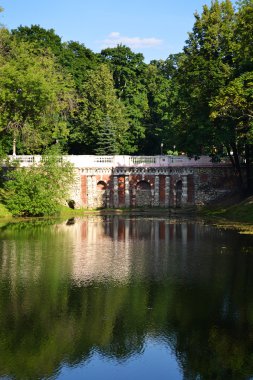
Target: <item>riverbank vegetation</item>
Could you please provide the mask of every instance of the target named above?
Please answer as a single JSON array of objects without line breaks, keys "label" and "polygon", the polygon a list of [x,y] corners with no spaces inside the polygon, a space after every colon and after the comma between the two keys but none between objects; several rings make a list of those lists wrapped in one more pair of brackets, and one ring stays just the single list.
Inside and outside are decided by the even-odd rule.
[{"label": "riverbank vegetation", "polygon": [[12,215],[6,207],[1,203],[0,204],[0,218],[8,218],[12,216]]},{"label": "riverbank vegetation", "polygon": [[228,220],[237,222],[253,224],[253,197],[251,196],[241,201],[229,206],[220,204],[213,207],[205,207],[203,210],[203,214],[209,216],[217,218],[224,218]]},{"label": "riverbank vegetation", "polygon": [[[61,204],[63,204],[68,198],[69,190],[75,179],[73,167],[68,161],[64,161],[56,149],[52,149],[43,156],[39,164],[33,164],[28,167],[19,167],[18,163],[13,163],[4,174],[5,177],[0,192],[1,200],[9,212],[14,216],[42,216],[53,215],[57,213]],[[5,213],[5,208],[2,212]]]}]

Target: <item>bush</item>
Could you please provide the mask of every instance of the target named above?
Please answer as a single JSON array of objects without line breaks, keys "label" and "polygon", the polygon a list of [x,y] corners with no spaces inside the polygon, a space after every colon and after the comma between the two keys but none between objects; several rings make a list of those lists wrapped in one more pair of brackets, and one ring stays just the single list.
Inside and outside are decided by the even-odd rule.
[{"label": "bush", "polygon": [[0,203],[0,218],[11,217],[11,213],[8,211],[4,205]]},{"label": "bush", "polygon": [[40,164],[30,166],[29,168],[16,167],[11,169],[8,174],[8,179],[4,184],[3,201],[10,212],[16,216],[41,216],[52,215],[56,213],[59,206],[64,200],[68,198],[68,193],[71,185],[74,179],[73,167],[70,163],[63,161],[59,154],[49,152],[51,153],[44,156]]}]

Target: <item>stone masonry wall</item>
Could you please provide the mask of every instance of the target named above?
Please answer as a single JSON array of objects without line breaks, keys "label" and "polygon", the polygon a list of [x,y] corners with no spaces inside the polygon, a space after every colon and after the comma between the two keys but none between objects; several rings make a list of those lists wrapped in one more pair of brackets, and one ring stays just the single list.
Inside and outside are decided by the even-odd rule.
[{"label": "stone masonry wall", "polygon": [[166,208],[171,207],[182,207],[196,205],[207,204],[236,191],[238,187],[238,182],[232,167],[226,166],[221,167],[181,167],[173,168],[169,167],[157,168],[100,168],[91,168],[79,169],[77,177],[77,181],[73,187],[72,197],[77,207],[93,208],[100,207],[162,207]]}]

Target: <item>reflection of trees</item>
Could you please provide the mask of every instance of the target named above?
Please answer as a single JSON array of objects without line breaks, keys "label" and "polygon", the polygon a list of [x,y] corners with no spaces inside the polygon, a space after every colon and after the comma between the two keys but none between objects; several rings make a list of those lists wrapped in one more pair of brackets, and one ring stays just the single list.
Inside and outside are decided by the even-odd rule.
[{"label": "reflection of trees", "polygon": [[[70,236],[56,227],[38,226],[24,232],[17,230],[5,230],[0,257],[0,375],[8,375],[18,378],[32,378],[49,376],[55,373],[63,361],[73,364],[88,359],[94,348],[107,356],[123,360],[134,354],[142,351],[146,336],[162,338],[173,350],[184,372],[185,379],[233,379],[245,379],[253,373],[253,358],[251,354],[253,343],[253,301],[252,297],[253,283],[252,269],[253,262],[250,254],[251,240],[245,237],[238,238],[234,232],[228,235],[207,229],[213,244],[208,252],[205,243],[207,236],[201,226],[191,225],[187,233],[190,251],[183,251],[182,257],[177,245],[183,230],[177,226],[170,241],[166,267],[167,276],[162,275],[159,281],[159,275],[148,277],[148,273],[142,278],[135,276],[135,280],[131,282],[100,281],[78,286],[71,278],[72,261],[67,249],[72,249]],[[150,261],[144,265],[146,272],[154,273],[152,267],[156,261],[151,261],[150,252],[146,251]],[[143,227],[132,223],[130,227],[138,239],[138,229],[142,231]],[[232,251],[223,253],[218,249],[222,244]],[[159,221],[158,235],[166,227]],[[5,252],[6,243],[12,248]],[[200,240],[194,249],[196,241],[194,236]],[[191,265],[187,273],[185,266]],[[143,255],[141,260],[148,260]],[[143,239],[148,242],[149,237]]]}]

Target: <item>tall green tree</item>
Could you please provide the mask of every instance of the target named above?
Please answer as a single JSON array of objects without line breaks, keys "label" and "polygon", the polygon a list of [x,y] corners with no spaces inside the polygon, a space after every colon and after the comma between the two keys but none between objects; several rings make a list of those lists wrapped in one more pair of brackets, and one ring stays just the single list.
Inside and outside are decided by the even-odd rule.
[{"label": "tall green tree", "polygon": [[115,48],[108,48],[101,51],[102,61],[109,63],[109,64],[113,74],[114,86],[118,96],[124,104],[126,108],[131,134],[131,145],[136,150],[141,149],[145,138],[146,130],[145,123],[149,113],[146,83],[146,65],[144,62],[144,58],[142,54],[132,52],[130,48],[123,45],[119,45]]},{"label": "tall green tree", "polygon": [[116,132],[115,127],[111,121],[110,117],[106,115],[102,123],[101,122],[101,127],[98,136],[96,146],[95,153],[99,155],[108,155],[119,154],[120,150],[120,146],[118,144],[116,137]]},{"label": "tall green tree", "polygon": [[[80,43],[75,41],[63,42],[53,29],[46,30],[38,25],[32,25],[29,27],[20,26],[19,28],[12,30],[12,35],[19,41],[24,41],[32,44],[34,50],[39,56],[43,50],[50,50],[54,57],[56,62],[62,69],[61,69],[67,76],[71,76],[73,80],[76,93],[78,94],[78,98],[82,98],[82,90],[83,86],[86,81],[89,74],[89,70],[94,69],[98,66],[99,59],[97,55]],[[78,133],[79,128],[82,123],[81,115],[82,113],[82,101],[76,100],[76,111],[70,115],[68,115],[67,122],[70,133],[68,139],[65,144],[65,149],[73,153],[83,153],[83,148],[79,141],[80,137]]]},{"label": "tall green tree", "polygon": [[232,74],[229,81],[226,82],[224,86],[221,86],[218,92],[209,103],[211,110],[210,119],[214,128],[215,134],[216,142],[221,142],[225,147],[243,184],[243,178],[241,170],[241,163],[243,158],[247,168],[247,187],[249,191],[252,186],[251,172],[253,152],[252,147],[253,140],[252,137],[252,107],[253,103],[252,92],[253,51],[250,37],[252,33],[253,13],[253,1],[244,0],[238,2],[238,10],[234,18],[234,22],[231,29],[233,37],[233,41],[231,45],[233,68]]},{"label": "tall green tree", "polygon": [[125,108],[121,100],[118,99],[113,85],[113,79],[107,64],[101,64],[94,70],[90,70],[86,81],[83,86],[82,95],[80,102],[81,116],[80,114],[81,122],[76,131],[76,137],[82,144],[83,153],[93,153],[97,150],[97,145],[101,130],[103,126],[105,119],[109,118],[113,129],[115,132],[115,143],[117,146],[117,152],[122,153],[127,153],[131,151],[131,147],[129,144],[129,127]]},{"label": "tall green tree", "polygon": [[210,103],[212,111],[210,115],[213,120],[223,125],[221,130],[223,134],[222,139],[228,150],[232,160],[234,160],[234,165],[238,168],[238,172],[242,180],[241,168],[239,159],[239,155],[245,158],[247,165],[247,186],[249,189],[252,185],[252,180],[250,177],[250,167],[252,162],[253,128],[253,72],[247,72],[230,82],[226,87],[222,88],[218,96]]},{"label": "tall green tree", "polygon": [[235,43],[235,60],[237,64],[238,68],[238,74],[249,71],[253,71],[253,48],[252,44],[253,26],[253,0],[242,0],[238,2],[238,10],[236,16],[236,21],[234,37]]},{"label": "tall green tree", "polygon": [[87,70],[97,67],[98,56],[82,44],[76,41],[62,42],[60,36],[55,33],[54,29],[45,29],[38,25],[32,25],[29,27],[25,26],[21,26],[11,31],[16,40],[27,42],[33,45],[34,49],[37,49],[39,53],[43,50],[50,50],[55,57],[58,64],[60,64],[68,73],[72,75],[77,90],[80,90],[86,78]]},{"label": "tall green tree", "polygon": [[160,154],[161,144],[163,144],[164,152],[168,150],[172,150],[176,140],[173,127],[174,105],[178,96],[178,86],[175,79],[181,54],[174,54],[176,55],[171,55],[165,60],[151,61],[146,70],[146,84],[149,109],[149,116],[146,125],[146,137],[144,145],[146,154]]},{"label": "tall green tree", "polygon": [[82,88],[83,83],[86,81],[88,73],[90,69],[95,69],[99,63],[99,59],[97,55],[89,49],[82,44],[78,42],[74,41],[70,41],[62,44],[63,48],[61,56],[59,58],[59,62],[67,71],[67,72],[71,74],[74,80],[77,91],[80,92]]},{"label": "tall green tree", "polygon": [[0,54],[0,125],[1,137],[9,147],[10,151],[11,140],[7,137],[11,134],[11,139],[19,139],[19,153],[30,153],[40,152],[42,148],[51,144],[56,140],[66,140],[68,135],[67,115],[74,107],[75,94],[73,84],[71,77],[62,72],[55,62],[54,58],[51,53],[46,50],[34,53],[33,48],[29,43],[21,42],[17,42],[15,39],[10,41],[8,48],[1,49]]},{"label": "tall green tree", "polygon": [[43,28],[38,25],[32,25],[30,26],[19,26],[18,28],[11,30],[11,34],[14,36],[17,41],[21,41],[26,42],[33,45],[35,50],[38,49],[39,53],[42,50],[48,50],[50,49],[53,54],[57,57],[61,55],[63,48],[60,36],[55,33],[54,29],[47,29],[49,30]]},{"label": "tall green tree", "polygon": [[204,5],[202,14],[195,13],[195,22],[184,49],[184,54],[181,58],[177,74],[177,80],[179,87],[178,98],[175,105],[174,118],[174,123],[177,134],[177,146],[181,149],[191,154],[211,153],[214,145],[220,149],[224,143],[220,140],[220,125],[214,126],[210,120],[210,102],[219,92],[222,87],[226,86],[234,76],[233,50],[234,44],[233,37],[235,21],[235,14],[231,0],[225,0],[220,3],[216,0],[211,3],[210,7]]}]

